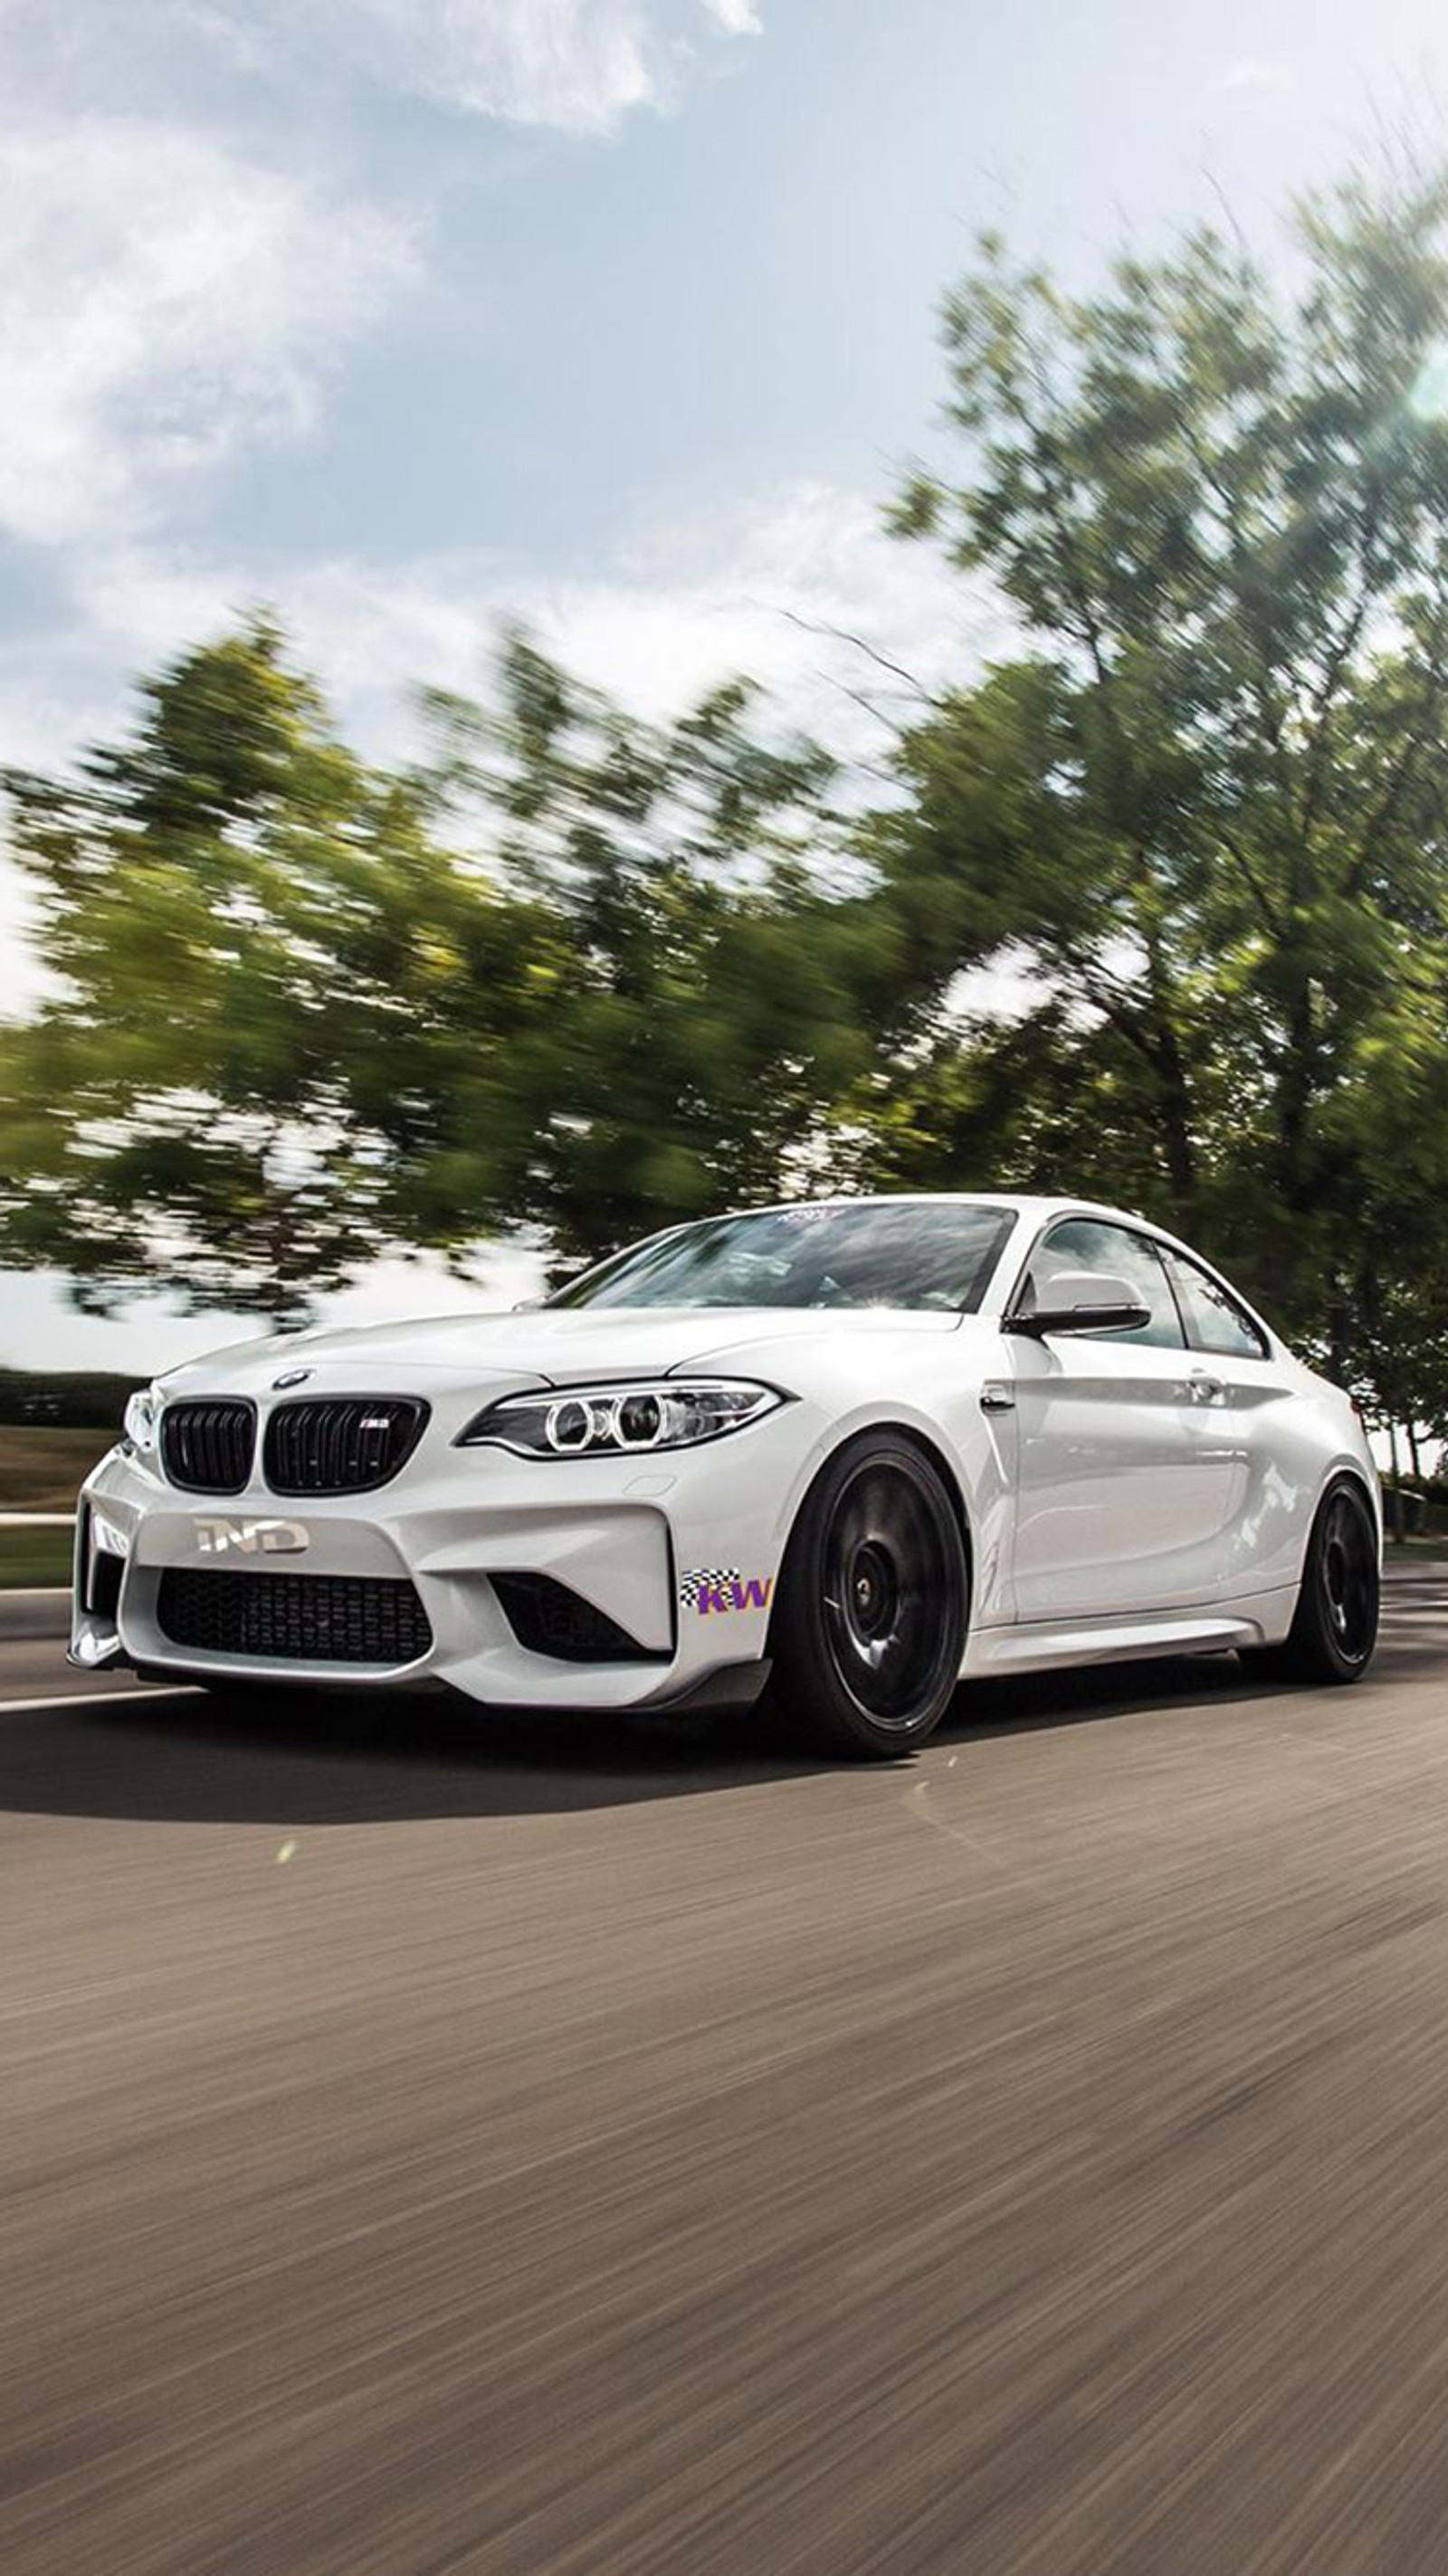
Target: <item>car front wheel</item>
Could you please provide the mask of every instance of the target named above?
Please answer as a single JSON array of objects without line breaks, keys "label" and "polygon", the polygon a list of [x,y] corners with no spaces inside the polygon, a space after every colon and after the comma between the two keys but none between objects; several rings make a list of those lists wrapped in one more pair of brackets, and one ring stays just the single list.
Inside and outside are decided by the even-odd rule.
[{"label": "car front wheel", "polygon": [[785,1721],[801,1719],[812,1737],[832,1752],[882,1759],[912,1750],[934,1733],[951,1701],[963,1659],[968,1611],[967,1557],[950,1495],[931,1461],[900,1434],[864,1433],[845,1445],[827,1465],[806,1498],[786,1553],[770,1643],[774,1666],[770,1698]]}]

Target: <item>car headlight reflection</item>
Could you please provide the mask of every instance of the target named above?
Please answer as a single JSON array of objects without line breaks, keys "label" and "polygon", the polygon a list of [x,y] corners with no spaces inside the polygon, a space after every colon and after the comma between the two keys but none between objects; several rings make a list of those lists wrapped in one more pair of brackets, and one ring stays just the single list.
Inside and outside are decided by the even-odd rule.
[{"label": "car headlight reflection", "polygon": [[635,1454],[699,1445],[746,1427],[787,1400],[778,1390],[747,1381],[705,1380],[580,1388],[506,1398],[480,1412],[459,1436],[458,1446],[500,1445],[528,1458]]}]

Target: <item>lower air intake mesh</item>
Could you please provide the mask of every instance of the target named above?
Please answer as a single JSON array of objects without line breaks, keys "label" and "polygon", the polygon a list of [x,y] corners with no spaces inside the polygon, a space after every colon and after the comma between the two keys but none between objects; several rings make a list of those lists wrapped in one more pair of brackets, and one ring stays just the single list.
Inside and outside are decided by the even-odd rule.
[{"label": "lower air intake mesh", "polygon": [[408,1580],[242,1572],[198,1571],[170,1568],[161,1575],[156,1616],[163,1634],[177,1646],[247,1658],[272,1658],[293,1662],[401,1666],[415,1662],[431,1649],[431,1628],[415,1587]]}]

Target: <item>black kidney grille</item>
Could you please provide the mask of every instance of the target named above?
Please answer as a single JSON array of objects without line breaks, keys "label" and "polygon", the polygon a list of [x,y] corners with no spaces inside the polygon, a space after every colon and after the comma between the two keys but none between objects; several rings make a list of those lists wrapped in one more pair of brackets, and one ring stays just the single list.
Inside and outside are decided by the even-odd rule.
[{"label": "black kidney grille", "polygon": [[264,1437],[264,1475],[273,1492],[289,1495],[324,1495],[375,1490],[395,1477],[414,1451],[429,1417],[429,1407],[419,1399],[388,1397],[306,1398],[276,1407],[269,1418]]},{"label": "black kidney grille", "polygon": [[403,1666],[417,1661],[432,1648],[432,1630],[415,1587],[408,1580],[169,1568],[161,1574],[156,1615],[163,1634],[178,1646],[248,1658],[274,1658],[297,1662]]},{"label": "black kidney grille", "polygon": [[255,1441],[256,1407],[248,1400],[171,1402],[162,1410],[160,1438],[162,1460],[169,1482],[185,1490],[213,1494],[240,1493],[249,1481]]}]

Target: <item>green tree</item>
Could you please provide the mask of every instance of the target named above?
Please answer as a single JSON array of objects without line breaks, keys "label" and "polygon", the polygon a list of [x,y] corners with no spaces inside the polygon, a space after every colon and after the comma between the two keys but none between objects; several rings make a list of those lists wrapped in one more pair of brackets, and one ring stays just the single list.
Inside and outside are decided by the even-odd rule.
[{"label": "green tree", "polygon": [[[1448,178],[1413,174],[1376,192],[1359,180],[1300,211],[1286,291],[1236,242],[1199,230],[1161,260],[1120,259],[1100,293],[1073,296],[990,241],[944,311],[952,423],[964,455],[957,474],[917,474],[895,514],[901,533],[944,541],[964,575],[995,585],[1021,630],[1020,654],[944,700],[901,744],[902,801],[871,829],[881,903],[907,928],[919,980],[891,1081],[875,1084],[873,1172],[901,1168],[941,1180],[984,1171],[1127,1195],[1217,1247],[1284,1322],[1350,1356],[1365,1243],[1410,1204],[1421,1258],[1440,1259],[1448,1138],[1440,1075],[1448,991]],[[962,971],[1005,958],[1022,969],[1030,1005],[1011,1033],[960,1030],[953,1017]],[[1024,1092],[999,1080],[1011,1063],[1027,1068]]]},{"label": "green tree", "polygon": [[[859,909],[835,889],[827,865],[829,763],[808,744],[765,745],[750,729],[751,689],[731,682],[670,728],[630,721],[604,696],[571,681],[521,634],[501,654],[496,693],[488,705],[435,701],[443,738],[432,778],[461,838],[486,847],[499,880],[546,918],[547,1017],[535,1061],[493,1067],[527,1106],[532,1139],[498,1215],[541,1225],[561,1260],[571,1264],[673,1220],[772,1193],[808,1149],[827,1106],[869,1061],[850,980]],[[427,1140],[405,1139],[397,1190],[427,1240],[445,1240],[479,1203],[480,1179],[469,1168],[488,1129],[465,1066],[478,1063],[470,980],[447,997],[433,1033],[444,1076],[432,1096]]]},{"label": "green tree", "polygon": [[371,770],[340,742],[313,685],[290,668],[276,625],[264,619],[179,659],[141,691],[139,723],[122,743],[90,754],[74,781],[11,777],[12,838],[41,898],[41,953],[58,991],[35,1020],[0,1032],[0,1239],[7,1262],[60,1266],[92,1305],[147,1284],[289,1320],[377,1251],[433,1246],[460,1257],[492,1230],[529,1222],[566,1264],[690,1212],[774,1191],[817,1133],[824,1107],[868,1061],[848,978],[864,936],[857,901],[837,898],[817,865],[830,768],[808,745],[766,746],[751,729],[749,690],[733,684],[670,729],[631,723],[601,695],[576,686],[520,635],[507,640],[488,704],[433,701],[435,753],[406,778]]},{"label": "green tree", "polygon": [[[6,1261],[63,1267],[91,1306],[141,1285],[168,1287],[194,1306],[226,1304],[288,1320],[393,1238],[390,1171],[394,1132],[406,1132],[416,1071],[412,1031],[416,998],[451,975],[462,940],[490,1044],[504,1047],[539,1013],[527,983],[537,908],[495,900],[487,886],[468,883],[430,833],[430,797],[420,784],[372,774],[339,742],[315,689],[289,667],[276,626],[258,619],[234,636],[186,655],[141,690],[139,722],[127,740],[89,755],[75,780],[10,777],[13,845],[30,872],[41,906],[40,956],[59,992],[34,1019],[5,1029],[0,1054],[0,1212]],[[500,1168],[523,1141],[503,1120],[492,1132]]]}]

